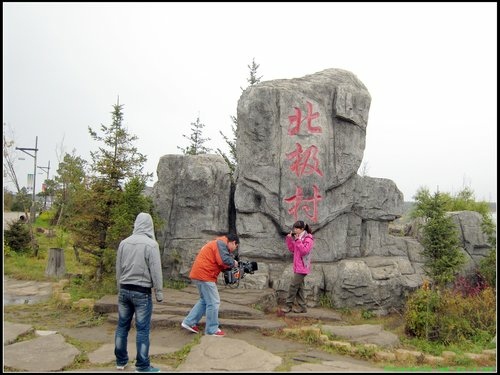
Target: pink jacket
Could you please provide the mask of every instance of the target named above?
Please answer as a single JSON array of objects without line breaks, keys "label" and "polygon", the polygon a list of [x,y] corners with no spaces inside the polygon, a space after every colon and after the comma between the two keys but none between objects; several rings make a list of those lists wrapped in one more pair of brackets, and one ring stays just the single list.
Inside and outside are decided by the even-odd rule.
[{"label": "pink jacket", "polygon": [[312,235],[306,232],[304,236],[300,239],[295,240],[292,236],[285,236],[285,241],[289,251],[293,254],[293,269],[294,273],[303,274],[309,274],[311,269],[311,263],[312,249],[314,245],[314,239]]}]

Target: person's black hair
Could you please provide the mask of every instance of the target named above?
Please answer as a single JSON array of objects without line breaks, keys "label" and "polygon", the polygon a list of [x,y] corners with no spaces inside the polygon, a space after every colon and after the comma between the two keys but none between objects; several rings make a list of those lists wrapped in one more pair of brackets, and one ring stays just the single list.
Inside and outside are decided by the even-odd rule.
[{"label": "person's black hair", "polygon": [[307,233],[311,234],[312,232],[310,227],[308,224],[301,220],[298,220],[293,224],[293,228],[297,228],[306,230],[307,232]]},{"label": "person's black hair", "polygon": [[237,234],[233,233],[230,233],[225,236],[227,237],[229,242],[235,241],[237,245],[238,243],[239,245],[239,238]]}]

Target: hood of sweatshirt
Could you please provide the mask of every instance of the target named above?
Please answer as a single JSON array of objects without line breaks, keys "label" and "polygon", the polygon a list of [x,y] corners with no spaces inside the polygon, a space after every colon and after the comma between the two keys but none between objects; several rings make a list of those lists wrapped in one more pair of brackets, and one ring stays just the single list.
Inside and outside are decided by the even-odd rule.
[{"label": "hood of sweatshirt", "polygon": [[135,220],[133,234],[135,235],[139,234],[143,234],[149,237],[154,240],[155,240],[154,228],[153,221],[151,215],[147,213],[143,212],[139,213]]}]

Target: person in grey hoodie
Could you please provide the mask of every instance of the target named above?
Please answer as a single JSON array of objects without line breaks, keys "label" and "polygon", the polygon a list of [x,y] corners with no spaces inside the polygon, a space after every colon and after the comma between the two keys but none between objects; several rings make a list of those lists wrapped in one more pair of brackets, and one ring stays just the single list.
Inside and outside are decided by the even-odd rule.
[{"label": "person in grey hoodie", "polygon": [[157,303],[163,301],[163,281],[161,261],[159,246],[155,238],[153,222],[150,214],[142,212],[137,215],[132,235],[121,241],[119,245],[116,260],[116,277],[118,289],[118,321],[115,336],[115,346],[116,368],[123,371],[128,363],[127,341],[132,319],[135,313],[136,337],[136,372],[160,372],[160,369],[151,366],[149,357],[150,337],[150,326],[153,308],[152,293],[153,287]]}]

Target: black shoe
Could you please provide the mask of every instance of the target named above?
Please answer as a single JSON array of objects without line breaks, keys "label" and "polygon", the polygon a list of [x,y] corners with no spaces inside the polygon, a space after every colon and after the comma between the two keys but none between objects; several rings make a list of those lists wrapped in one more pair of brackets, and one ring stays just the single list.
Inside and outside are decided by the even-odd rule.
[{"label": "black shoe", "polygon": [[285,313],[290,313],[292,311],[292,307],[290,306],[284,306],[286,307],[282,308],[282,312]]},{"label": "black shoe", "polygon": [[307,313],[307,309],[305,308],[294,308],[293,311],[295,313]]}]

